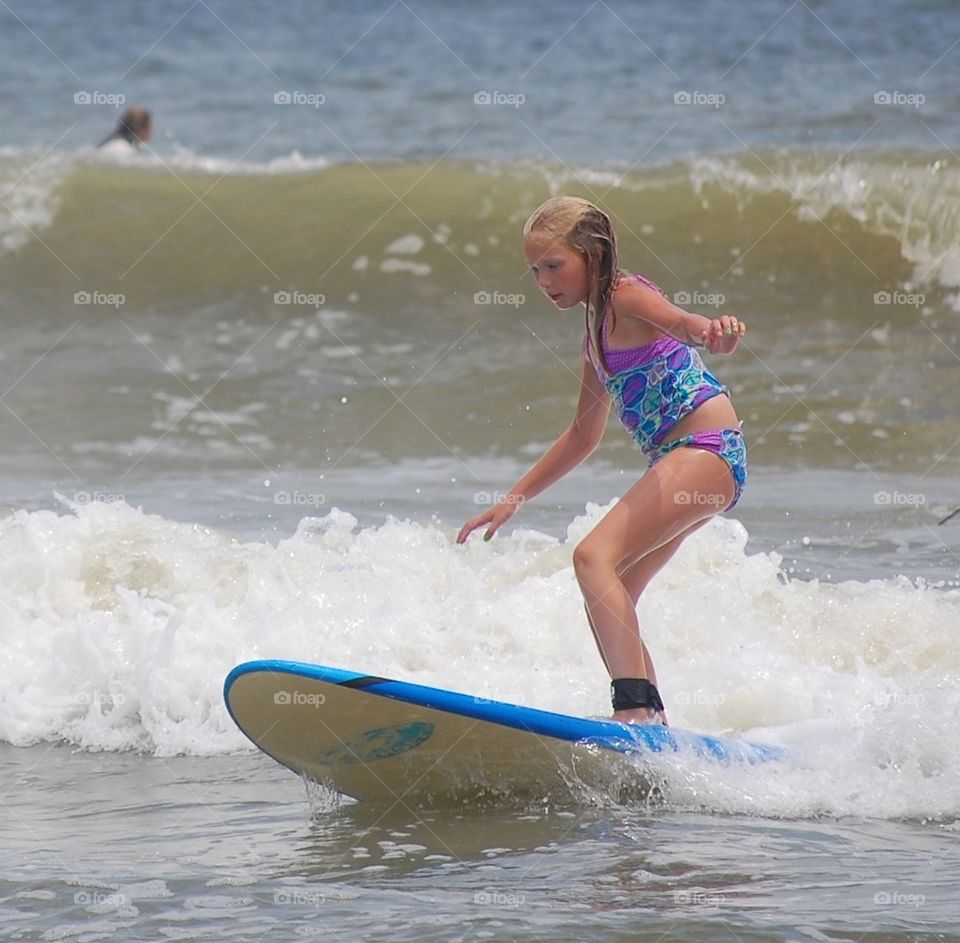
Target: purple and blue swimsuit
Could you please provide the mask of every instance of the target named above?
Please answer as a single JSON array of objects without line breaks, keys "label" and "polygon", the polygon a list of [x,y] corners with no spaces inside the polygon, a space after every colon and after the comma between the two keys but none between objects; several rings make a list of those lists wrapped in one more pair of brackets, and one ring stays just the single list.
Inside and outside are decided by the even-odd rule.
[{"label": "purple and blue swimsuit", "polygon": [[[732,509],[739,500],[747,480],[747,461],[745,441],[739,428],[727,428],[698,432],[668,441],[667,437],[678,423],[710,398],[729,392],[706,368],[697,350],[667,335],[649,344],[629,349],[610,349],[607,345],[607,320],[605,316],[601,333],[604,356],[610,372],[605,371],[597,356],[591,358],[598,375],[617,406],[620,420],[653,465],[674,449],[681,447],[701,448],[716,454],[730,467],[735,487],[734,497],[726,510]],[[641,276],[632,276],[645,285],[661,293],[658,287]],[[590,338],[585,338],[585,349],[590,353],[592,345]]]}]

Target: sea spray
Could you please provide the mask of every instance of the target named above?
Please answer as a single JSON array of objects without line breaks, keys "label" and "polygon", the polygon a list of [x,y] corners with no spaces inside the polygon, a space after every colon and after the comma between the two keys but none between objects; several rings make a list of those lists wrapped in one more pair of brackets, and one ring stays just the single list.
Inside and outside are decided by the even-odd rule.
[{"label": "sea spray", "polygon": [[[254,658],[292,659],[349,668],[572,714],[603,716],[607,711],[607,680],[585,624],[570,558],[577,541],[606,510],[594,504],[572,522],[563,540],[527,529],[458,547],[446,527],[392,519],[361,528],[350,513],[336,509],[302,520],[295,533],[275,543],[243,541],[212,529],[176,522],[117,502],[68,507],[63,513],[19,511],[0,521],[0,622],[4,651],[0,738],[15,744],[65,740],[88,749],[207,755],[249,748],[228,719],[220,698],[224,675],[237,663]],[[729,733],[785,744],[795,759],[774,774],[712,778],[688,764],[666,773],[666,801],[769,814],[864,813],[876,815],[945,815],[960,811],[949,783],[957,774],[960,739],[953,721],[960,703],[960,659],[956,645],[960,592],[899,578],[831,584],[789,579],[775,553],[746,553],[747,532],[736,520],[717,519],[689,539],[640,601],[639,619],[657,664],[672,724],[708,732]]]}]

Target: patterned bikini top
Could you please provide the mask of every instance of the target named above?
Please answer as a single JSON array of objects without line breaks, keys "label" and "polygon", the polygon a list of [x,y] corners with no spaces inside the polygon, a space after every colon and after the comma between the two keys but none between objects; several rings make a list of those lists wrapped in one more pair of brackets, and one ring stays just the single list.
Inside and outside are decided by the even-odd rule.
[{"label": "patterned bikini top", "polygon": [[[604,354],[610,373],[606,371],[594,351],[592,338],[585,337],[584,348],[605,387],[617,406],[620,420],[644,453],[651,453],[661,444],[680,421],[713,396],[728,392],[727,388],[707,370],[697,350],[666,334],[649,344],[627,349],[610,349],[607,343],[609,310],[602,321],[601,338]],[[663,295],[658,286],[639,275],[629,276]]]}]

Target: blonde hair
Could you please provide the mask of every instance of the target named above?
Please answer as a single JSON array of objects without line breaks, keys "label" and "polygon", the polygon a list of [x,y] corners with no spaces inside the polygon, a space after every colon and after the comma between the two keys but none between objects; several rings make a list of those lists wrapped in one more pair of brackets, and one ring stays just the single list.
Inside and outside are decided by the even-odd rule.
[{"label": "blonde hair", "polygon": [[535,232],[563,240],[569,247],[583,256],[586,264],[588,289],[585,318],[586,332],[593,350],[590,358],[598,359],[605,371],[609,372],[601,341],[603,319],[618,280],[624,273],[618,268],[618,254],[616,238],[609,215],[582,197],[556,196],[547,200],[530,215],[523,227],[523,238]]}]

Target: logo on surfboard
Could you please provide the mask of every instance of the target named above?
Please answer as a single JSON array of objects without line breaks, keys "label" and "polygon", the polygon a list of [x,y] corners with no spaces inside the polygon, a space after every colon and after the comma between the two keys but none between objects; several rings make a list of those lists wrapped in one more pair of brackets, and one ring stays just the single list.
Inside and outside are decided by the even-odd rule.
[{"label": "logo on surfboard", "polygon": [[365,763],[386,759],[415,749],[428,740],[434,732],[434,724],[418,721],[407,724],[379,728],[367,731],[361,736],[328,749],[317,758],[318,763],[331,766],[348,764]]}]

